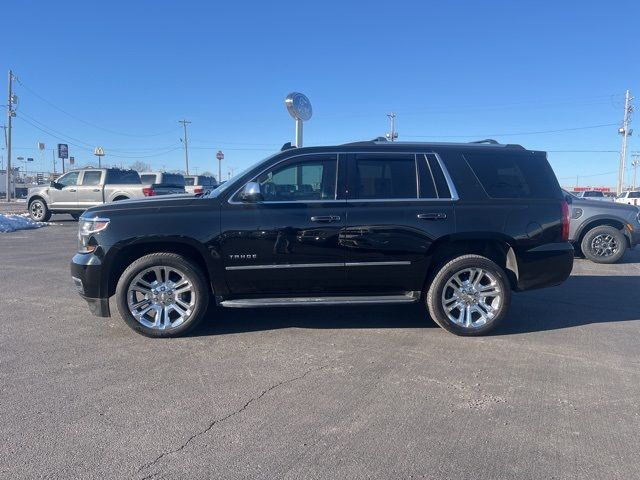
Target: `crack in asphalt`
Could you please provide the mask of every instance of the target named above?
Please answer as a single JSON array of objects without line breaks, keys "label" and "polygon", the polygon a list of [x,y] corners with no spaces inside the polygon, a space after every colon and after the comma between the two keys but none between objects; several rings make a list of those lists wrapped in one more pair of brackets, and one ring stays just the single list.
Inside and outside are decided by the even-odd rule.
[{"label": "crack in asphalt", "polygon": [[[240,408],[223,417],[213,420],[206,428],[190,437],[181,445],[175,449],[163,452],[152,461],[145,464],[138,468],[137,474],[152,467],[165,457],[179,452],[186,448],[192,441],[209,432],[215,426],[242,412],[246,409],[253,403],[280,386],[300,380],[307,376],[308,374],[322,370],[329,365],[324,365],[317,368],[312,368],[297,376],[277,383],[264,390],[258,395],[250,399]],[[155,473],[151,473],[142,478],[142,480],[148,480],[155,476]]]}]

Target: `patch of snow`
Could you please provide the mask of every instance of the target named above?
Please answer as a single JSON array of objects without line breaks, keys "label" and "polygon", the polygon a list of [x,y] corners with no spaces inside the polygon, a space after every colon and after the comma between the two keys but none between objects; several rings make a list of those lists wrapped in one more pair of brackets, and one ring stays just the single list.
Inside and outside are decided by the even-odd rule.
[{"label": "patch of snow", "polygon": [[14,232],[14,231],[39,228],[48,225],[44,222],[36,222],[29,218],[27,214],[18,214],[14,215],[10,214],[0,214],[0,233]]}]

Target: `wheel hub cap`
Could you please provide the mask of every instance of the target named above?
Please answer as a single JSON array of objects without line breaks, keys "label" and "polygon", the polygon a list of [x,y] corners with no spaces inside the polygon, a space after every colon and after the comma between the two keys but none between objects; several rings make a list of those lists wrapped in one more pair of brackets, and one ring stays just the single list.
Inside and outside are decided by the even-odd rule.
[{"label": "wheel hub cap", "polygon": [[192,282],[185,273],[172,267],[161,266],[148,268],[140,272],[130,283],[127,293],[128,306],[131,313],[138,322],[148,328],[163,330],[169,328],[175,328],[187,321],[193,313],[196,301],[195,291]]},{"label": "wheel hub cap", "polygon": [[503,303],[503,293],[497,279],[494,274],[481,268],[467,268],[454,273],[447,282],[443,291],[441,300],[443,308],[450,321],[464,328],[476,328],[485,325],[493,320],[499,313]]}]

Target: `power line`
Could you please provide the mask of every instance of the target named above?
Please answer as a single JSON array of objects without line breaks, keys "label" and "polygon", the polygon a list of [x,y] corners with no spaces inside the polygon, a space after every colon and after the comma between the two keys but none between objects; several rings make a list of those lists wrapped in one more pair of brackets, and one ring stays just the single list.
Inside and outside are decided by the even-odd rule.
[{"label": "power line", "polygon": [[22,87],[41,100],[57,110],[80,122],[97,129],[113,134],[131,137],[151,137],[160,136],[175,132],[175,128],[170,130],[165,131],[152,134],[134,134],[116,131],[114,130],[108,129],[85,120],[67,111],[56,105],[39,94],[32,89],[25,85],[22,81],[15,77],[16,82]]},{"label": "power line", "polygon": [[553,130],[533,131],[526,132],[494,133],[473,134],[461,135],[403,135],[404,137],[413,138],[458,138],[481,137],[491,137],[495,136],[500,137],[509,136],[532,135],[554,133],[582,130],[606,127],[615,126],[619,125],[619,122],[604,124],[578,127],[566,128]]}]

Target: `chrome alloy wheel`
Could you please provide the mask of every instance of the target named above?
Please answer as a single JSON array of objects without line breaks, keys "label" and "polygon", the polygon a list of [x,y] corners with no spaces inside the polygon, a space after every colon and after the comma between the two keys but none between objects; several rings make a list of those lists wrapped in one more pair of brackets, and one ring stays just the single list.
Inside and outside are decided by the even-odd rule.
[{"label": "chrome alloy wheel", "polygon": [[503,304],[503,293],[495,275],[481,268],[466,268],[451,275],[444,288],[441,301],[443,309],[450,321],[464,328],[476,328],[487,324],[498,315]]},{"label": "chrome alloy wheel", "polygon": [[30,208],[30,213],[32,217],[33,218],[38,221],[44,218],[44,208],[41,202],[39,201],[35,201],[31,203]]},{"label": "chrome alloy wheel", "polygon": [[619,248],[618,242],[614,236],[607,234],[601,234],[594,237],[591,242],[591,248],[593,252],[596,256],[605,257],[611,256],[618,252]]},{"label": "chrome alloy wheel", "polygon": [[192,314],[196,303],[196,296],[194,287],[192,282],[186,274],[178,269],[166,266],[154,266],[141,271],[130,283],[127,292],[127,302],[129,310],[135,319],[144,326],[151,329],[162,330],[175,328],[186,322]]}]

